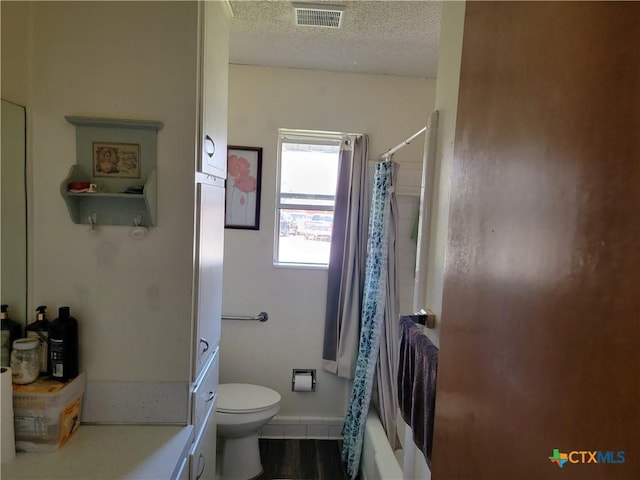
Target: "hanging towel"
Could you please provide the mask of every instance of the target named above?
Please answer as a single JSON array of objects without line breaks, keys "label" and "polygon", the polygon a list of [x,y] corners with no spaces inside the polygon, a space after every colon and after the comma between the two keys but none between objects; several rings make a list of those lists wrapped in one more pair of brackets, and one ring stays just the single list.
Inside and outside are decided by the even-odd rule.
[{"label": "hanging towel", "polygon": [[411,427],[415,444],[422,452],[430,468],[431,458],[435,407],[438,349],[426,336],[411,318],[411,316],[400,316],[400,343],[398,373],[398,395],[399,405],[403,419]]}]

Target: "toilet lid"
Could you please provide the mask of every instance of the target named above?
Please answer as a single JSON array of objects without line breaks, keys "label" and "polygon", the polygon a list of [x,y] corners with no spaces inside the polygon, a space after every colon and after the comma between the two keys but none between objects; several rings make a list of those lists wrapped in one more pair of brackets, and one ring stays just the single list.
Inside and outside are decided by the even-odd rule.
[{"label": "toilet lid", "polygon": [[266,387],[256,385],[235,383],[236,384],[220,384],[218,387],[217,411],[226,413],[241,412],[249,413],[267,409],[280,402],[281,396],[278,392]]}]

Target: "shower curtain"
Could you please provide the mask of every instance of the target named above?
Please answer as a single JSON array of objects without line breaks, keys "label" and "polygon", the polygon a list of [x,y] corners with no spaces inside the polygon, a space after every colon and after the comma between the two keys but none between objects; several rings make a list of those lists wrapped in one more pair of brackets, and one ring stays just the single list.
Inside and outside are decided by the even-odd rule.
[{"label": "shower curtain", "polygon": [[388,259],[390,230],[394,227],[390,221],[391,211],[391,201],[397,165],[389,160],[376,165],[369,221],[365,282],[363,296],[360,336],[354,380],[343,431],[343,439],[342,460],[346,463],[349,476],[352,480],[357,476],[361,457],[365,423],[371,399],[372,389],[386,310],[388,289]]},{"label": "shower curtain", "polygon": [[[387,272],[385,312],[383,325],[381,329],[379,354],[376,370],[375,390],[377,400],[374,404],[377,410],[391,447],[395,451],[398,446],[396,424],[396,420],[398,409],[398,400],[397,377],[399,353],[399,298],[397,289],[398,281],[398,271],[396,267],[396,239],[398,216],[398,207],[395,192],[389,195],[388,235],[387,246]],[[394,185],[398,166],[394,163],[394,168],[392,172],[392,185]]]}]

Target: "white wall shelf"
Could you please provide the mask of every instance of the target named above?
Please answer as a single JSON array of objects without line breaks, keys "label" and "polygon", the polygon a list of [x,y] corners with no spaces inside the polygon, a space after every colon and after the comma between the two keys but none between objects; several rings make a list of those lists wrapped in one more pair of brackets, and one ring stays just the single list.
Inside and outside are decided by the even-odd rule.
[{"label": "white wall shelf", "polygon": [[[137,221],[140,225],[153,226],[157,225],[157,131],[163,127],[163,122],[148,120],[117,119],[94,117],[65,116],[66,120],[76,127],[76,162],[71,168],[67,176],[60,185],[61,194],[67,206],[72,222],[79,224],[113,225],[134,226]],[[128,176],[118,174],[102,173],[96,170],[94,155],[95,144],[114,144],[134,146],[137,153],[137,174]],[[98,185],[98,192],[88,192],[76,193],[68,191],[70,182],[87,182]],[[125,193],[126,189],[135,186],[143,187],[143,193]]]},{"label": "white wall shelf", "polygon": [[152,226],[157,225],[157,185],[156,168],[151,171],[144,186],[143,194],[132,194],[117,192],[75,193],[67,191],[69,182],[88,180],[81,167],[76,164],[71,167],[69,174],[62,182],[60,188],[61,194],[65,201],[72,221],[77,224],[90,224],[89,216],[96,225],[115,225],[134,226],[135,220],[139,219],[141,225]]}]

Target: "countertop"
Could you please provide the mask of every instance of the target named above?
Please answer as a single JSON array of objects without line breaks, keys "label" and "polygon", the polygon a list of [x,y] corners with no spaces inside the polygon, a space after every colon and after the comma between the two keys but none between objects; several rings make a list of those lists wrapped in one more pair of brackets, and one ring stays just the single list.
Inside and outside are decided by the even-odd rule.
[{"label": "countertop", "polygon": [[3,480],[16,479],[52,479],[79,480],[106,479],[111,480],[120,479],[159,480],[172,478],[177,472],[181,458],[185,457],[193,439],[193,426],[141,425],[80,425],[77,431],[61,449],[50,453],[26,453],[18,452],[14,461],[1,465],[1,476]]}]

